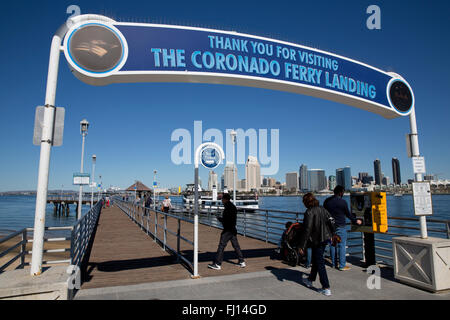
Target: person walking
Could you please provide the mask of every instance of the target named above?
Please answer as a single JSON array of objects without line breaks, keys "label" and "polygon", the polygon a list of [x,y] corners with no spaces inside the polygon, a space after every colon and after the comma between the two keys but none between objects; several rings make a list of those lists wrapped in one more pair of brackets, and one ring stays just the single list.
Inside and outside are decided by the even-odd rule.
[{"label": "person walking", "polygon": [[347,203],[343,198],[344,192],[344,187],[338,184],[334,189],[334,195],[325,200],[323,206],[331,215],[335,219],[336,233],[341,238],[341,242],[334,246],[330,245],[330,253],[333,266],[342,271],[350,270],[350,267],[346,266],[346,244],[347,240],[346,217],[350,219],[352,223],[360,225],[362,222],[353,214],[349,211]]},{"label": "person walking", "polygon": [[144,215],[149,215],[150,210],[151,206],[153,203],[153,201],[151,195],[148,195],[145,202],[145,211]]},{"label": "person walking", "polygon": [[220,239],[217,252],[213,263],[208,265],[208,269],[209,268],[216,270],[221,270],[221,266],[223,259],[224,250],[227,245],[228,241],[230,241],[238,257],[239,266],[243,268],[246,267],[246,264],[238,242],[237,235],[236,223],[237,219],[237,210],[235,205],[231,202],[231,198],[229,193],[224,193],[222,196],[222,202],[224,205],[224,209],[222,217],[217,219],[223,224],[223,230]]},{"label": "person walking", "polygon": [[332,230],[330,230],[329,219],[331,216],[326,209],[319,205],[319,202],[312,193],[306,193],[303,198],[303,203],[307,209],[305,213],[303,222],[304,230],[300,238],[299,249],[300,254],[304,255],[307,247],[310,247],[312,251],[312,264],[310,273],[308,278],[303,279],[303,283],[309,288],[313,287],[313,283],[316,279],[318,273],[322,287],[321,293],[327,296],[331,295],[330,286],[325,266],[324,253],[326,246],[329,244],[332,237]]},{"label": "person walking", "polygon": [[163,199],[162,207],[162,211],[166,213],[170,212],[169,211],[172,207],[171,203],[171,199],[166,194],[164,201]]}]

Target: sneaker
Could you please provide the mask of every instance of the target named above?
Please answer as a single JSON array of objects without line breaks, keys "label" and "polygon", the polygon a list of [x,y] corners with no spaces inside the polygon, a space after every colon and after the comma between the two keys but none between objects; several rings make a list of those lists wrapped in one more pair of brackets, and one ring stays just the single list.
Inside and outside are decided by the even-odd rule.
[{"label": "sneaker", "polygon": [[215,264],[210,264],[209,263],[208,268],[216,270],[221,270],[221,266],[214,263]]},{"label": "sneaker", "polygon": [[239,265],[241,268],[245,268],[246,266],[245,260],[244,262],[240,262]]},{"label": "sneaker", "polygon": [[321,293],[326,296],[331,296],[331,290],[329,289],[321,289],[320,292]]},{"label": "sneaker", "polygon": [[351,269],[350,267],[346,266],[342,268],[339,268],[340,271],[347,271]]},{"label": "sneaker", "polygon": [[303,281],[303,283],[306,287],[311,288],[313,285],[311,281],[307,278],[304,278]]}]

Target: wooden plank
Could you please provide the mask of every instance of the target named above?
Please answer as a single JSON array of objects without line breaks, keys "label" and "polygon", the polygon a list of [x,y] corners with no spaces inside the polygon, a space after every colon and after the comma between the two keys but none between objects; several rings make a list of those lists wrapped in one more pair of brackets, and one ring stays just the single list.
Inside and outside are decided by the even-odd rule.
[{"label": "wooden plank", "polygon": [[[191,274],[185,267],[176,261],[176,257],[165,251],[120,209],[115,207],[102,209],[87,268],[86,277],[81,289],[136,284],[150,282],[189,279]],[[225,250],[224,259],[222,270],[218,271],[207,268],[208,264],[212,262],[216,253],[221,231],[220,229],[199,224],[199,273],[201,277],[235,274],[246,272],[264,271],[273,268],[286,268],[287,266],[280,261],[271,259],[275,245],[259,240],[238,235],[240,246],[247,263],[247,268],[240,268],[237,263],[237,258],[230,242]],[[181,235],[193,242],[193,224],[181,221]],[[193,254],[193,246],[181,240],[180,245],[181,252],[191,262]],[[167,232],[167,244],[176,250],[177,246],[177,237]],[[177,232],[178,221],[174,218],[167,218],[167,225],[170,230]],[[151,213],[148,220],[149,229],[154,232],[154,214]],[[137,220],[147,227],[147,216],[141,216],[141,211]],[[158,226],[158,238],[164,239],[163,229]],[[164,226],[163,216],[159,215],[157,224]]]}]

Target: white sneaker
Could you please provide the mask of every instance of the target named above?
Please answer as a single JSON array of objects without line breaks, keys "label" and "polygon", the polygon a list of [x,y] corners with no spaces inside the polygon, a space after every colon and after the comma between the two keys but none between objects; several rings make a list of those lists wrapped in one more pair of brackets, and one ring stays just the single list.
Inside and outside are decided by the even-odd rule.
[{"label": "white sneaker", "polygon": [[306,287],[311,288],[313,285],[311,281],[307,278],[304,278],[303,281],[303,283]]},{"label": "white sneaker", "polygon": [[215,264],[209,264],[208,267],[209,268],[216,270],[221,270],[221,266],[214,263]]},{"label": "white sneaker", "polygon": [[320,291],[323,295],[327,296],[331,296],[331,290],[329,289],[321,289]]},{"label": "white sneaker", "polygon": [[239,262],[239,265],[241,268],[245,268],[246,267],[246,263],[245,262],[241,262],[240,264]]}]

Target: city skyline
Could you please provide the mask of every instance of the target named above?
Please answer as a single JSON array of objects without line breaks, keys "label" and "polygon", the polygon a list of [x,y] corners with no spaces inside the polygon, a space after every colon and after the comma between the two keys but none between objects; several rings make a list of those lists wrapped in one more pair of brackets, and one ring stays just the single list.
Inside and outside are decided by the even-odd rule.
[{"label": "city skyline", "polygon": [[[374,114],[333,102],[296,94],[256,88],[206,84],[158,83],[113,84],[101,87],[89,86],[75,79],[61,55],[55,106],[66,108],[63,145],[52,148],[48,189],[52,190],[77,188],[72,184],[73,173],[79,171],[81,144],[79,123],[84,117],[91,123],[86,140],[84,171],[91,172],[91,155],[97,154],[96,181],[102,175],[103,185],[125,188],[138,179],[151,186],[156,168],[159,186],[165,188],[182,186],[193,181],[193,164],[178,165],[171,162],[170,154],[175,143],[171,141],[171,133],[180,128],[194,132],[192,122],[202,120],[205,128],[216,128],[225,133],[227,128],[279,130],[279,169],[274,179],[282,181],[287,172],[298,171],[300,163],[307,163],[311,167],[324,169],[327,175],[334,175],[337,168],[349,165],[354,173],[367,172],[373,175],[371,164],[376,157],[381,160],[383,172],[393,180],[390,164],[394,156],[400,161],[402,183],[413,178],[412,163],[406,153],[405,134],[410,132],[408,118],[388,120]],[[304,3],[280,2],[280,6],[289,10],[272,10],[252,3],[232,2],[226,7],[213,3],[206,5],[183,3],[121,3],[113,0],[106,6],[82,0],[76,3],[83,13],[104,14],[120,21],[140,20],[145,22],[200,26],[258,35],[313,47],[347,57],[387,71],[397,72],[406,78],[414,90],[420,150],[425,159],[427,175],[437,175],[441,179],[450,177],[450,148],[436,146],[436,141],[449,141],[450,133],[446,129],[450,111],[446,106],[450,93],[440,89],[449,87],[448,66],[438,62],[445,61],[450,44],[442,41],[435,30],[450,30],[444,15],[450,4],[444,3],[440,11],[433,10],[428,4],[408,3],[409,10],[403,10],[403,3],[382,2],[383,28],[372,32],[365,27],[366,6],[356,0],[344,6],[332,1],[327,2],[327,11],[320,3]],[[5,64],[0,79],[3,95],[1,111],[4,125],[0,127],[3,138],[0,143],[5,155],[0,159],[0,191],[36,189],[40,149],[32,144],[35,107],[44,103],[51,36],[68,17],[66,2],[41,1],[26,3],[7,3],[1,12],[3,24],[2,38],[7,44],[0,53]],[[319,18],[334,28],[314,28]],[[244,164],[238,164],[239,180],[245,179]],[[203,181],[208,181],[208,171],[202,168],[199,174]],[[421,12],[420,22],[412,19],[409,12]],[[311,13],[299,20],[296,12],[306,10]],[[36,14],[40,17],[39,28],[35,24]],[[246,147],[245,156],[254,154]],[[18,12],[21,19],[10,19]],[[219,177],[224,165],[217,169]]]}]

